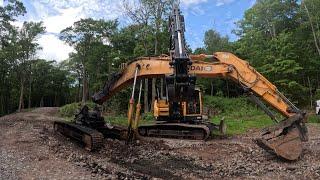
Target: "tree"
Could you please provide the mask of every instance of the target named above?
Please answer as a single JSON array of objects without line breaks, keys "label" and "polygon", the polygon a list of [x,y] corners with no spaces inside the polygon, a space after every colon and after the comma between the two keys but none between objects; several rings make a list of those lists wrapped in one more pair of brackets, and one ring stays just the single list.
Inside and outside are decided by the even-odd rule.
[{"label": "tree", "polygon": [[218,32],[212,29],[211,29],[205,32],[204,40],[205,48],[205,49],[208,54],[211,54],[215,52],[222,51],[230,51],[231,49],[231,45],[227,36],[226,37],[222,37]]},{"label": "tree", "polygon": [[13,97],[15,86],[16,81],[14,75],[13,67],[18,54],[14,53],[16,48],[15,44],[17,37],[17,29],[12,25],[18,16],[24,15],[26,13],[26,9],[20,1],[14,0],[5,0],[5,6],[1,7],[0,5],[0,66],[0,115],[13,111],[15,99]]},{"label": "tree", "polygon": [[37,49],[39,49],[39,45],[35,42],[39,36],[40,34],[44,33],[45,29],[42,25],[42,22],[37,23],[31,22],[24,22],[22,28],[19,30],[18,35],[17,47],[16,51],[18,55],[16,70],[17,73],[20,80],[20,94],[18,110],[20,112],[24,107],[24,96],[25,84],[27,79],[26,78],[28,74],[29,61],[31,60],[33,55],[35,55]]},{"label": "tree", "polygon": [[31,61],[30,60],[31,68],[31,76],[32,80],[31,91],[30,99],[31,99],[31,107],[55,106],[59,106],[70,102],[67,97],[70,96],[69,90],[74,82],[70,77],[70,72],[63,68],[63,64],[58,64],[54,61],[49,61],[42,59],[36,59]]},{"label": "tree", "polygon": [[[152,55],[155,56],[160,54],[167,53],[169,45],[169,36],[167,28],[167,23],[166,19],[171,11],[172,6],[174,1],[160,0],[141,0],[131,3],[126,0],[123,1],[125,12],[131,19],[134,23],[141,27],[139,34],[141,34],[139,37],[141,44],[137,44],[135,51],[136,55],[144,56],[148,56]],[[149,86],[148,79],[145,79],[144,96],[144,112],[149,112],[148,94]],[[152,79],[151,88],[151,92],[152,102],[154,101],[156,94],[156,79]],[[153,108],[153,106],[150,107]]]},{"label": "tree", "polygon": [[[104,43],[106,46],[110,46],[110,36],[114,34],[118,25],[117,21],[94,20],[90,18],[88,19],[82,19],[74,23],[73,26],[67,28],[61,31],[60,35],[60,39],[65,41],[70,45],[74,47],[77,52],[79,63],[82,71],[82,88],[83,86],[82,95],[82,103],[84,104],[86,103],[89,91],[88,79],[89,71],[88,67],[93,61],[95,57],[92,56],[92,51],[95,49],[93,48],[98,46],[103,47]],[[99,55],[100,51],[95,55]]]},{"label": "tree", "polygon": [[[320,4],[319,1],[309,0],[307,0],[302,1],[301,5],[304,7],[306,15],[307,15],[310,26],[312,31],[314,42],[314,44],[317,50],[319,57],[320,55],[320,33],[319,18],[320,14],[319,13]],[[309,7],[312,7],[310,13]]]},{"label": "tree", "polygon": [[252,8],[246,11],[243,19],[238,22],[238,29],[234,32],[241,38],[233,44],[236,54],[250,62],[260,72],[277,85],[280,90],[285,92],[288,97],[295,98],[299,103],[304,104],[308,101],[307,97],[309,92],[310,96],[309,100],[312,100],[312,92],[319,82],[319,69],[320,59],[317,49],[316,22],[318,12],[313,9],[318,2],[311,0],[306,0],[301,3],[295,0],[278,0],[274,1],[270,0],[259,0]]},{"label": "tree", "polygon": [[[202,48],[197,48],[194,53],[197,54],[202,54],[200,53],[208,54],[212,54],[216,52],[229,51],[231,51],[233,45],[229,42],[229,38],[226,36],[224,37],[220,35],[217,31],[213,29],[209,29],[209,30],[205,32],[204,39],[204,47]],[[225,92],[225,96],[230,94],[228,81],[213,79],[206,79],[200,78],[197,82],[199,86],[211,95],[215,95],[220,89],[222,91],[220,92]],[[226,85],[227,89],[225,90],[224,86],[225,87]]]}]

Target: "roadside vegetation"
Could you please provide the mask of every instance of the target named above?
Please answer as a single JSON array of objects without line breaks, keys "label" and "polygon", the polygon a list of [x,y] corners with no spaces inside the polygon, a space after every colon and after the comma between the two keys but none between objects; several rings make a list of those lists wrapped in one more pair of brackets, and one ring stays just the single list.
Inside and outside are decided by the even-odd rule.
[{"label": "roadside vegetation", "polygon": [[222,119],[224,120],[227,126],[227,135],[232,135],[245,133],[248,129],[255,128],[261,128],[266,127],[272,124],[273,122],[266,114],[252,103],[245,97],[231,98],[222,97],[214,96],[206,96],[204,100],[206,108],[208,108],[209,112],[209,116],[211,121],[216,124],[219,124]]}]

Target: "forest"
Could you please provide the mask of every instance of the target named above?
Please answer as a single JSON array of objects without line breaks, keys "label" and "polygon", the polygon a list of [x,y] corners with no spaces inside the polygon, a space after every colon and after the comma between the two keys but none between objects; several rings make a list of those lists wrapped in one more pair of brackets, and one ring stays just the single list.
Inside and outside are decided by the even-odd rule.
[{"label": "forest", "polygon": [[[172,1],[160,0],[138,0],[138,6],[131,7],[124,1],[123,5],[125,15],[131,22],[129,26],[122,27],[117,19],[111,20],[87,18],[79,20],[60,32],[59,38],[75,49],[64,61],[60,62],[37,58],[37,51],[42,48],[36,41],[47,31],[42,22],[24,22],[21,28],[15,25],[18,18],[28,13],[23,3],[17,0],[6,0],[4,6],[0,8],[0,116],[32,107],[61,106],[71,103],[78,102],[86,103],[94,93],[102,89],[104,84],[112,73],[119,72],[119,66],[141,56],[157,56],[163,54],[168,54],[169,41],[168,24],[168,17],[172,7]],[[214,29],[207,30],[203,38],[204,46],[193,50],[188,47],[190,55],[203,53],[210,54],[221,51],[231,52],[246,60],[262,74],[277,86],[280,91],[301,107],[312,108],[315,100],[320,99],[320,0],[257,0],[255,4],[245,12],[243,19],[236,22],[237,28],[232,31],[239,38],[235,41],[231,41],[228,36],[223,36]],[[226,79],[200,79],[196,82],[202,87],[207,95],[229,97],[243,96],[237,85]],[[162,81],[158,79],[144,79],[143,96],[144,112],[150,111],[152,100],[155,96],[155,88]],[[106,110],[125,112],[131,91],[127,89],[118,94],[109,102],[105,103]]]}]

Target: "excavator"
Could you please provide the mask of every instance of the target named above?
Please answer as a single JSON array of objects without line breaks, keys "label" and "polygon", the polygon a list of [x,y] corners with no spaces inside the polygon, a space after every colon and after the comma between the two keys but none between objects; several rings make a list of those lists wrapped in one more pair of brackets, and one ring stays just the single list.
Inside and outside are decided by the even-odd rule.
[{"label": "excavator", "polygon": [[[177,138],[184,139],[205,140],[210,137],[212,130],[222,126],[213,124],[203,116],[202,93],[196,86],[197,77],[206,78],[217,78],[221,77],[228,78],[240,85],[251,100],[255,103],[276,123],[262,130],[260,138],[256,139],[256,144],[286,160],[295,160],[299,158],[302,152],[302,142],[309,140],[306,124],[307,120],[306,113],[299,109],[282,94],[274,85],[258,72],[247,62],[228,52],[217,52],[210,55],[189,55],[186,50],[184,17],[179,9],[179,5],[175,4],[172,13],[169,18],[170,42],[170,54],[157,57],[141,57],[121,66],[121,72],[112,75],[105,84],[103,89],[92,96],[93,102],[101,105],[122,89],[133,84],[128,111],[128,129],[122,127],[106,124],[98,108],[93,111],[89,111],[88,107],[84,106],[76,116],[74,122],[54,121],[54,128],[57,132],[77,140],[84,144],[85,148],[89,150],[95,150],[102,146],[104,138],[130,139],[135,138]],[[154,108],[155,123],[147,125],[139,125],[141,106],[140,100],[141,96],[142,82],[143,78],[158,78],[164,80],[165,88],[165,93],[159,94],[153,104]],[[134,114],[134,107],[136,99],[136,89],[139,89],[139,94],[137,99],[135,117]],[[284,117],[281,121],[271,107]],[[140,80],[140,88],[136,87]]]}]

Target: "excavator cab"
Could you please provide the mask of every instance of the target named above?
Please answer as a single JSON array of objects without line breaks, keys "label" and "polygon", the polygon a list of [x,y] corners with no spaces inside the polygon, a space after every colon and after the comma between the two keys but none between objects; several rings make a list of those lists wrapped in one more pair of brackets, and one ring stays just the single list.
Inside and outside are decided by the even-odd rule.
[{"label": "excavator cab", "polygon": [[154,110],[153,114],[157,121],[161,121],[180,122],[187,122],[194,123],[203,119],[203,106],[202,93],[201,89],[197,87],[194,91],[192,96],[194,97],[187,101],[178,102],[179,110],[181,116],[177,118],[176,116],[171,116],[170,111],[170,105],[166,97],[162,97],[156,98],[153,105],[154,109]]}]

